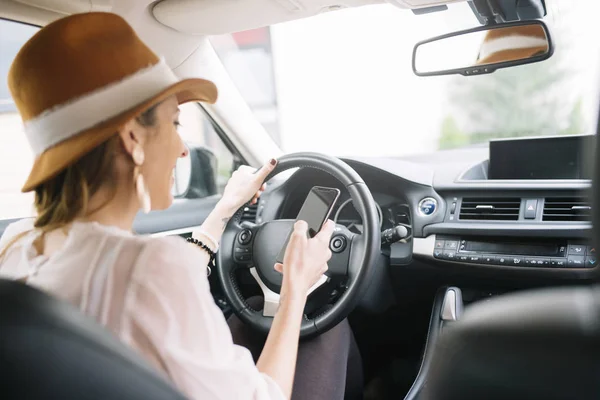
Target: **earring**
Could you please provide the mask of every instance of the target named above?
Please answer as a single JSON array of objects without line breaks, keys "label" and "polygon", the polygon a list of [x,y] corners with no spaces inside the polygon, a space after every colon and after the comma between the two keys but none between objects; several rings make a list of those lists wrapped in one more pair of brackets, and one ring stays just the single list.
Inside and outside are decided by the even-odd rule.
[{"label": "earring", "polygon": [[132,152],[132,158],[134,162],[137,166],[141,166],[144,162],[145,160],[145,156],[144,152],[142,148],[139,144],[136,144]]},{"label": "earring", "polygon": [[137,195],[139,203],[144,213],[149,213],[151,209],[151,202],[150,195],[148,191],[142,174],[140,168],[144,161],[145,155],[143,149],[137,143],[132,152],[132,158],[135,165],[134,172],[134,179],[136,190]]}]

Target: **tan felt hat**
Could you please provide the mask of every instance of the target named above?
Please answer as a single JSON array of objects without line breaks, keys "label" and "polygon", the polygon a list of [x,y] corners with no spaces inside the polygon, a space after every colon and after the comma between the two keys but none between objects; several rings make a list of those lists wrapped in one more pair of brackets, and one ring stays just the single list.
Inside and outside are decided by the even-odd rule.
[{"label": "tan felt hat", "polygon": [[9,71],[8,86],[23,120],[26,136],[35,155],[35,160],[29,176],[22,189],[23,193],[34,190],[36,186],[53,177],[97,146],[115,134],[121,126],[153,105],[173,95],[177,97],[179,104],[191,101],[216,102],[218,91],[212,82],[202,79],[178,79],[166,63],[144,44],[125,20],[116,14],[94,12],[74,15],[56,21],[39,30],[19,51]]}]

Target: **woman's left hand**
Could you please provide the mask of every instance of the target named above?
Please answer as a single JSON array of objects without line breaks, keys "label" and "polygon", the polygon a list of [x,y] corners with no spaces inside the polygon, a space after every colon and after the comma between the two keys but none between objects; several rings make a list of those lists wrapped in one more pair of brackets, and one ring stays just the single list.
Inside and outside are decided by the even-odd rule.
[{"label": "woman's left hand", "polygon": [[233,213],[250,200],[251,204],[255,204],[262,193],[266,188],[264,182],[266,178],[273,170],[277,164],[276,159],[272,159],[262,167],[258,171],[254,168],[247,166],[241,166],[233,173],[226,186],[220,202]]}]

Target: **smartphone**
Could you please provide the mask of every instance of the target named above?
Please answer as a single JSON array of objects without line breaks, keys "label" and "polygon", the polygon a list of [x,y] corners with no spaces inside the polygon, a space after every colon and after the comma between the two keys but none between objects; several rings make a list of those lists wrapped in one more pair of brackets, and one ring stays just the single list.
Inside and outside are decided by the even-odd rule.
[{"label": "smartphone", "polygon": [[[333,188],[316,186],[311,189],[302,206],[296,219],[306,221],[308,225],[308,236],[312,238],[321,230],[322,226],[328,218],[340,194],[340,190]],[[282,263],[289,240],[292,232],[290,232],[287,237],[285,242],[276,259],[277,263]]]}]

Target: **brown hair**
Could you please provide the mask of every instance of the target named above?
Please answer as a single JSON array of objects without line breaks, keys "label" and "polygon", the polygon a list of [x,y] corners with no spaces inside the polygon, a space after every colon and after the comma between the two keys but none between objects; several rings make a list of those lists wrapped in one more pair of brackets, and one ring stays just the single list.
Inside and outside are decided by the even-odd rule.
[{"label": "brown hair", "polygon": [[[42,183],[35,188],[34,206],[37,213],[33,226],[45,233],[61,228],[94,211],[88,209],[89,199],[104,185],[108,185],[112,192],[107,201],[111,201],[116,193],[115,177],[113,168],[114,160],[120,148],[120,137],[115,134],[54,177]],[[157,103],[136,118],[137,122],[146,127],[155,126]],[[0,260],[3,258],[8,249],[28,232],[24,232],[11,240],[0,252]]]}]

